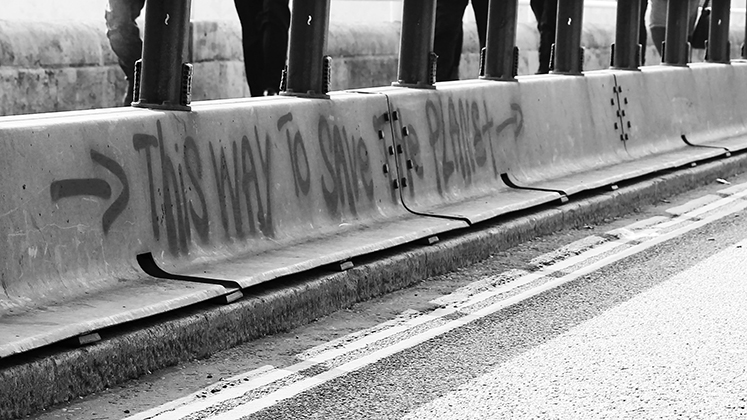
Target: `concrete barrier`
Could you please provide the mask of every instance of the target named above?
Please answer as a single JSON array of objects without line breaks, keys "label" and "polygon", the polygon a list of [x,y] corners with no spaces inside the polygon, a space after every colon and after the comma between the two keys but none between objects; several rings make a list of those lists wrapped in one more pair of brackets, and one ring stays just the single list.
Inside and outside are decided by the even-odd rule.
[{"label": "concrete barrier", "polygon": [[581,192],[608,186],[661,170],[685,165],[744,149],[746,145],[744,117],[736,105],[743,92],[721,101],[718,96],[731,91],[743,75],[737,66],[699,64],[690,69],[661,67],[645,69],[641,72],[591,72],[581,76],[520,76],[515,83],[478,81],[436,84],[434,90],[377,89],[389,97],[392,112],[399,116],[394,128],[394,139],[403,176],[402,199],[408,208],[416,213],[464,219],[473,223],[503,214],[549,202]]},{"label": "concrete barrier", "polygon": [[466,226],[464,222],[414,217],[402,206],[395,183],[397,170],[393,155],[386,96],[334,93],[331,100],[313,100],[285,97],[196,103],[192,112],[166,112],[130,108],[3,118],[0,122],[0,233],[7,241],[0,258],[3,292],[0,296],[0,316],[6,326],[0,329],[0,357],[112,325],[228,294],[260,282],[337,262]]},{"label": "concrete barrier", "polygon": [[747,142],[744,118],[737,104],[746,97],[742,87],[735,87],[745,74],[738,66],[695,64],[692,68],[648,67],[639,72],[615,72],[607,71],[586,73],[583,77],[553,76],[565,79],[561,83],[558,79],[527,77],[519,80],[525,129],[520,138],[507,149],[507,175],[514,186],[559,191],[566,195],[607,186],[665,169],[675,168],[744,149]]},{"label": "concrete barrier", "polygon": [[[148,188],[153,192],[151,203],[152,235],[160,238],[150,251],[158,265],[169,272],[181,275],[234,281],[243,287],[328,264],[343,262],[357,256],[374,252],[464,226],[459,222],[436,219],[414,218],[402,205],[399,197],[397,168],[392,149],[389,109],[385,96],[337,92],[328,100],[313,100],[285,97],[268,100],[232,101],[204,104],[183,118],[178,114],[160,121],[162,128],[147,130],[151,158],[142,149],[140,168],[154,166]],[[190,138],[194,138],[193,149],[186,156],[183,151]],[[159,228],[159,216],[166,221]]]},{"label": "concrete barrier", "polygon": [[149,225],[140,217],[149,199],[141,185],[145,179],[145,172],[137,170],[138,156],[130,151],[132,140],[125,137],[122,126],[127,125],[140,132],[154,116],[152,112],[132,109],[123,116],[119,111],[111,109],[91,112],[48,114],[44,116],[3,118],[0,122],[0,229],[4,242],[0,256],[0,279],[3,289],[0,299],[0,358],[77,335],[228,294],[237,290],[229,285],[209,284],[188,284],[156,279],[145,275],[132,257],[137,250],[147,246]]},{"label": "concrete barrier", "polygon": [[473,81],[438,83],[433,90],[421,89],[387,88],[374,90],[387,95],[394,118],[393,135],[398,162],[402,177],[400,181],[402,199],[407,208],[416,213],[463,219],[475,223],[504,214],[561,199],[559,193],[510,189],[501,178],[510,169],[505,153],[513,144],[521,142],[526,122],[518,83]]},{"label": "concrete barrier", "polygon": [[614,91],[615,83],[613,74],[609,72],[592,72],[582,76],[564,76],[556,75],[524,78],[519,81],[524,124],[522,136],[514,143],[506,146],[508,176],[515,185],[524,188],[537,188],[558,191],[565,195],[613,184],[629,175],[626,171],[614,171],[609,168],[629,160],[620,136]]},{"label": "concrete barrier", "polygon": [[[678,68],[664,67],[643,69],[639,74],[620,73],[616,75],[621,106],[621,118],[627,138],[626,149],[631,156],[640,162],[646,161],[660,170],[685,165],[694,161],[724,155],[744,148],[745,121],[738,104],[744,99],[744,89],[737,83],[744,77],[739,65],[698,64],[691,67]],[[706,147],[691,147],[695,145]]]},{"label": "concrete barrier", "polygon": [[[743,138],[747,127],[747,115],[743,111],[744,104],[741,99],[747,96],[747,74],[744,70],[745,62],[736,61],[727,66],[715,64],[699,64],[690,66],[692,72],[695,79],[696,96],[701,110],[697,113],[700,118],[700,125],[688,137],[688,141],[694,144],[706,144],[725,148],[732,152],[743,150],[747,147]],[[731,95],[723,95],[722,92],[731,92]]]},{"label": "concrete barrier", "polygon": [[169,112],[130,108],[0,118],[0,234],[7,242],[0,254],[0,319],[0,357],[197,302],[233,295],[239,290],[275,278],[331,264],[347,263],[353,258],[468,226],[491,218],[664,169],[685,165],[745,148],[745,119],[738,107],[747,97],[743,81],[747,76],[747,64],[646,69],[640,72],[589,72],[582,76],[522,76],[515,82],[463,81],[436,84],[435,89],[382,88],[332,93],[329,100],[281,97],[195,102],[191,112]]}]

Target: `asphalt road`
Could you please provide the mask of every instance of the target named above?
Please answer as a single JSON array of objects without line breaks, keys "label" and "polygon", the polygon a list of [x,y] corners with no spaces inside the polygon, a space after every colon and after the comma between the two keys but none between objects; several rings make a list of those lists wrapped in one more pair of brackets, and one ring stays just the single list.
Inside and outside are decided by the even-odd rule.
[{"label": "asphalt road", "polygon": [[477,320],[339,378],[324,383],[242,419],[312,418],[317,419],[407,419],[626,418],[733,418],[747,415],[747,308],[744,304],[747,297],[747,220],[738,214],[684,235]]},{"label": "asphalt road", "polygon": [[464,270],[429,280],[420,286],[340,312],[299,330],[251,343],[199,362],[178,367],[40,415],[39,419],[65,418],[84,419],[343,419],[704,418],[747,418],[747,222],[745,185],[736,187],[737,196],[717,193],[724,185],[701,190],[610,224],[560,232],[552,238],[539,238]]}]

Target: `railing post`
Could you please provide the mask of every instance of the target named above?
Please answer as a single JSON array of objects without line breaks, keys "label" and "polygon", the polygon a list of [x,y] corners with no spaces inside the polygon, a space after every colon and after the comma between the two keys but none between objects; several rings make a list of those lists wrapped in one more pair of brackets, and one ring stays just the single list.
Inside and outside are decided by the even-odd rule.
[{"label": "railing post", "polygon": [[678,66],[685,66],[689,63],[690,48],[688,40],[689,24],[689,2],[681,0],[668,0],[665,39],[662,63],[663,65]]},{"label": "railing post", "polygon": [[615,42],[612,46],[612,68],[623,70],[637,70],[641,64],[641,59],[642,49],[646,46],[641,46],[639,38],[642,1],[649,1],[647,0],[618,0],[617,5],[616,28],[616,33]]},{"label": "railing post", "polygon": [[556,35],[552,58],[553,66],[551,73],[557,74],[580,75],[583,70],[583,47],[581,47],[581,38],[583,27],[583,0],[558,0]]},{"label": "railing post", "polygon": [[192,65],[187,62],[189,53],[191,0],[163,0],[146,2],[145,24],[142,59],[136,62],[134,98],[132,105],[138,107],[177,110],[190,110],[191,96]]},{"label": "railing post", "polygon": [[330,0],[293,0],[292,7],[289,47],[288,67],[284,77],[282,95],[315,97],[326,98],[329,91],[331,57],[323,55],[327,46],[330,6]]},{"label": "railing post", "polygon": [[707,44],[706,61],[712,63],[717,63],[730,64],[730,43],[729,38],[730,10],[731,0],[712,0],[712,5],[710,19],[709,34]]},{"label": "railing post", "polygon": [[397,81],[392,84],[398,86],[421,88],[432,88],[435,81],[435,69],[437,57],[433,51],[436,10],[436,0],[404,0]]},{"label": "railing post", "polygon": [[486,46],[481,52],[481,64],[480,79],[514,81],[518,70],[518,48],[516,44],[516,32],[518,13],[518,0],[490,0],[488,8],[488,20],[486,42]]}]

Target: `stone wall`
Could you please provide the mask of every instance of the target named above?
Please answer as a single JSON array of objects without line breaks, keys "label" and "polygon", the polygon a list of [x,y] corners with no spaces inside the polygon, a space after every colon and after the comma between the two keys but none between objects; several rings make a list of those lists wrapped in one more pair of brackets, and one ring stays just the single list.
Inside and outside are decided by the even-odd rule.
[{"label": "stone wall", "polygon": [[[126,86],[124,78],[106,38],[103,23],[89,22],[17,22],[0,20],[0,115],[10,115],[119,106]],[[400,25],[396,23],[347,23],[331,22],[327,53],[333,57],[332,90],[388,85],[396,79]],[[246,97],[249,93],[244,77],[240,26],[233,21],[197,21],[192,24],[191,61],[194,65],[193,100],[201,100]],[[609,46],[614,40],[613,29],[585,25],[582,44],[586,47],[584,70],[604,69],[609,65]],[[517,43],[520,49],[519,75],[533,74],[537,67],[536,46],[539,38],[533,25],[523,23],[518,26]],[[477,36],[473,24],[465,23],[465,39],[460,73],[462,78],[476,78],[479,59]],[[650,44],[648,50],[648,64],[657,64],[660,58]],[[738,47],[741,43],[733,33],[734,58],[738,55]]]}]

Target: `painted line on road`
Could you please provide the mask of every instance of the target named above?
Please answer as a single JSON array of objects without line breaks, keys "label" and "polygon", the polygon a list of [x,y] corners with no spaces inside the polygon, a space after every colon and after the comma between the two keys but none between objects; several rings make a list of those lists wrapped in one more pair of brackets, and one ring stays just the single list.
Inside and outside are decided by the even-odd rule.
[{"label": "painted line on road", "polygon": [[441,326],[411,337],[391,346],[377,351],[369,355],[347,363],[337,368],[300,381],[272,393],[262,398],[252,401],[210,418],[214,420],[239,420],[274,405],[283,400],[291,398],[305,391],[334,379],[368,366],[402,351],[409,349],[438,336],[490,315],[496,312],[584,276],[623,259],[718,220],[739,211],[747,209],[747,202],[743,202],[738,205],[721,212],[717,212],[693,223],[667,233],[608,257],[591,265],[508,298]]},{"label": "painted line on road", "polygon": [[[219,405],[234,407],[222,413],[211,410],[217,417],[204,417],[216,419],[237,419],[271,406],[282,400],[366,366],[521,301],[563,284],[663,242],[746,208],[747,202],[738,203],[729,209],[721,208],[747,197],[747,184],[746,189],[683,214],[672,217],[655,216],[606,233],[619,239],[608,241],[533,272],[516,272],[513,281],[450,303],[446,306],[404,321],[388,322],[369,329],[375,331],[370,334],[355,332],[359,338],[342,337],[320,346],[328,348],[312,356],[304,356],[302,361],[282,369],[264,367],[264,372],[251,371],[261,376],[245,379],[251,372],[236,376],[219,383],[229,383],[230,387],[214,394],[201,391],[128,418],[132,420],[180,419]],[[378,342],[389,339],[454,314],[461,316],[417,334],[405,337],[394,344],[359,355],[353,360],[341,360],[337,366],[334,361],[354,352],[366,349]],[[301,371],[326,364],[325,371],[313,376],[297,375]],[[238,400],[250,393],[263,395],[259,398],[239,404],[225,404],[230,400]],[[526,291],[519,289],[543,279],[547,281]],[[568,274],[568,268],[577,267],[595,258],[599,259]],[[282,380],[292,380],[279,389],[270,385]],[[516,294],[493,303],[488,302],[512,292]],[[537,258],[549,258],[557,250]],[[489,306],[479,307],[479,303],[489,303]],[[682,222],[686,225],[672,230]],[[552,279],[552,274],[563,274]],[[662,234],[662,229],[672,229]],[[313,348],[303,354],[313,353]]]}]

